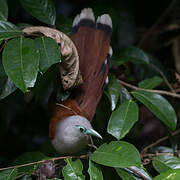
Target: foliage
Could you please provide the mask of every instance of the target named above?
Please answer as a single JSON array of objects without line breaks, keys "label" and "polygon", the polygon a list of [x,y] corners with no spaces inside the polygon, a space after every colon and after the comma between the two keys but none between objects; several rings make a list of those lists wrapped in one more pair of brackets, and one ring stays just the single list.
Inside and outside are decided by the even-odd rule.
[{"label": "foliage", "polygon": [[[74,158],[70,157],[64,157],[66,165],[61,169],[58,165],[58,171],[55,176],[46,178],[53,180],[57,180],[61,178],[67,179],[83,179],[88,178],[92,180],[97,180],[108,179],[112,176],[118,179],[128,180],[153,179],[180,179],[180,158],[176,156],[179,149],[179,143],[178,138],[173,137],[179,133],[179,131],[174,132],[179,126],[178,118],[176,114],[179,109],[179,104],[176,99],[172,99],[174,87],[180,87],[180,75],[173,79],[172,74],[166,69],[175,67],[178,73],[178,68],[176,63],[162,65],[160,57],[153,58],[155,54],[153,50],[154,46],[149,46],[149,50],[143,43],[143,38],[139,38],[135,44],[134,29],[125,29],[134,27],[134,22],[131,8],[133,3],[128,1],[126,5],[121,3],[120,9],[117,9],[115,0],[111,5],[107,1],[102,7],[98,0],[97,4],[91,4],[95,12],[95,16],[105,12],[111,14],[114,25],[112,41],[112,45],[114,49],[114,53],[110,63],[109,83],[105,88],[103,97],[97,109],[95,127],[103,133],[104,141],[94,143],[98,147],[94,152],[92,151],[88,160],[82,158],[82,156]],[[73,16],[69,17],[64,17],[55,10],[55,3],[51,0],[21,0],[13,2],[12,1],[0,0],[0,87],[0,117],[2,120],[0,123],[1,139],[7,136],[6,143],[1,144],[2,149],[0,157],[0,168],[0,179],[4,180],[23,179],[31,180],[33,176],[35,176],[40,164],[43,164],[47,160],[59,160],[62,158],[55,158],[55,153],[47,137],[48,118],[47,108],[48,100],[54,90],[58,91],[58,98],[65,99],[70,95],[70,91],[64,91],[60,82],[59,68],[55,65],[61,63],[60,46],[54,39],[37,34],[28,35],[23,32],[23,27],[28,26],[55,26],[69,36],[70,34]],[[142,118],[145,122],[147,115],[159,122],[160,126],[158,130],[163,128],[164,136],[170,140],[166,142],[165,153],[160,151],[159,144],[151,144],[152,142],[147,140],[152,136],[157,136],[156,140],[160,138],[156,132],[148,135],[148,139],[142,140],[143,133],[146,129],[144,124],[149,122],[141,123]],[[150,147],[151,153],[141,151],[144,147],[149,145],[156,148],[155,152]],[[159,43],[156,30],[153,35],[156,36],[148,39]],[[155,88],[159,88],[166,91],[170,98],[162,95],[164,91],[156,91]],[[122,79],[130,83],[121,84],[118,79]],[[147,164],[142,157],[148,156],[149,164]],[[17,135],[22,137],[17,140],[11,140]],[[18,21],[14,20],[14,13],[17,13]],[[7,138],[8,130],[12,134],[11,138]],[[6,149],[11,151],[10,156],[6,154]],[[103,105],[107,111],[104,113],[102,109]],[[117,41],[118,37],[123,38],[121,45],[121,39]],[[21,17],[21,13],[29,18]],[[81,7],[76,7],[75,13]],[[167,91],[170,86],[172,92]],[[136,83],[139,87],[131,85]],[[142,147],[133,142],[138,142]],[[121,11],[118,18],[118,11]],[[4,166],[11,167],[4,169]],[[141,133],[141,138],[137,135]],[[3,158],[3,153],[7,155]],[[146,107],[147,111],[142,110]]]}]

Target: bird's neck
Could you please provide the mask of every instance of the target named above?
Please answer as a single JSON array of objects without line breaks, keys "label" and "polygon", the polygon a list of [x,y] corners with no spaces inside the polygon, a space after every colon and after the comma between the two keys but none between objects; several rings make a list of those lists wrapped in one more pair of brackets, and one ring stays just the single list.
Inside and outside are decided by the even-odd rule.
[{"label": "bird's neck", "polygon": [[85,111],[84,113],[82,110],[79,106],[77,102],[73,99],[70,99],[66,100],[62,102],[58,103],[58,102],[54,105],[52,109],[53,109],[51,116],[54,117],[51,120],[50,126],[51,132],[50,130],[50,135],[49,135],[52,140],[55,136],[57,126],[57,122],[58,123],[62,120],[68,117],[75,115],[79,115],[84,117],[88,119],[90,118],[88,116]]}]

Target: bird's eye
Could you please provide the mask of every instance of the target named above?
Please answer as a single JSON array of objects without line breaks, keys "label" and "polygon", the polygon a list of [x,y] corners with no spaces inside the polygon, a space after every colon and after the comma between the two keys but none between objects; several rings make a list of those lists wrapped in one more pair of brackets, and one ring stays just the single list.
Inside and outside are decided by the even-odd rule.
[{"label": "bird's eye", "polygon": [[80,127],[79,129],[82,133],[84,130],[84,128]]},{"label": "bird's eye", "polygon": [[80,132],[85,133],[86,132],[86,128],[82,127],[84,126],[77,125],[76,126],[79,130]]}]

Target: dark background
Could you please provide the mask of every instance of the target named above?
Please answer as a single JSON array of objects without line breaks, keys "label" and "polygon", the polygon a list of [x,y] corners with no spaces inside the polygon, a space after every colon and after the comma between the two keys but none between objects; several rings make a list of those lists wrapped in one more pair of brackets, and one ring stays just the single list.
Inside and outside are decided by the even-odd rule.
[{"label": "dark background", "polygon": [[[83,8],[89,7],[93,8],[96,17],[103,13],[108,13],[111,15],[113,22],[113,32],[112,43],[114,54],[120,49],[129,47],[130,46],[138,46],[150,54],[155,56],[160,64],[165,68],[166,73],[170,76],[170,80],[173,81],[172,75],[175,70],[170,46],[158,48],[152,44],[155,42],[150,42],[149,39],[141,44],[139,44],[145,34],[159,18],[166,9],[170,6],[172,1],[168,0],[159,1],[122,0],[116,0],[106,1],[102,0],[90,1],[79,1],[55,0],[57,16],[57,28],[70,35],[72,21],[76,14],[80,12]],[[50,156],[53,148],[49,145],[48,136],[48,131],[49,117],[47,107],[47,99],[46,95],[37,101],[32,95],[31,93],[24,95],[20,90],[16,90],[13,94],[0,101],[0,167],[4,167],[19,155],[28,151],[41,151]],[[158,119],[153,116],[144,106],[141,106],[140,111],[140,117],[139,124],[134,127],[125,139],[135,145],[140,150],[147,145],[153,142],[157,139],[165,135],[165,129]],[[26,23],[34,25],[45,25],[40,22],[31,16],[22,8],[17,0],[8,0],[9,12],[9,21],[15,24],[22,23]],[[94,124],[101,134],[106,134],[105,142],[114,139],[106,133],[107,122],[110,115],[109,103],[104,95],[97,109],[97,113],[94,120]],[[135,82],[146,77],[148,73],[139,71],[139,67],[135,67],[130,64],[131,73],[125,73],[126,68],[122,67],[116,68],[112,67],[110,71],[119,77],[122,77],[128,80],[132,78],[132,82]],[[179,19],[180,15],[180,6],[178,6],[179,2],[177,1],[175,6],[171,9],[171,11],[161,22],[156,30],[162,29],[164,27],[168,24]],[[166,42],[170,37],[174,36],[179,32],[173,32],[173,33],[162,36],[158,42],[159,44]],[[150,71],[151,75],[155,72]]]}]

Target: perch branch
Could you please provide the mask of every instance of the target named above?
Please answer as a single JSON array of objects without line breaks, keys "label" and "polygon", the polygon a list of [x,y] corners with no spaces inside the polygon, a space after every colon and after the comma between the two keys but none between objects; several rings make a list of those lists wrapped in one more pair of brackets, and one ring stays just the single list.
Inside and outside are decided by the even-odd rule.
[{"label": "perch branch", "polygon": [[173,89],[171,85],[168,81],[166,77],[162,71],[157,67],[153,64],[151,63],[149,64],[161,75],[164,80],[164,81],[167,85],[168,86],[172,93],[176,93],[174,89]]},{"label": "perch branch", "polygon": [[[167,136],[163,137],[159,139],[155,142],[145,147],[141,152],[142,155],[144,153],[147,152],[147,150],[151,148],[164,141],[168,139],[169,137],[170,136],[168,136]],[[171,132],[171,136],[174,136],[180,133],[180,129],[177,130],[172,133]]]},{"label": "perch branch", "polygon": [[[46,160],[40,160],[42,161],[38,161],[30,163],[22,164],[23,165],[12,166],[4,168],[0,168],[0,171],[11,169],[16,168],[24,167],[33,165],[42,163],[46,161]],[[87,158],[87,155],[81,155],[80,157],[74,156],[67,156],[52,158],[48,159],[48,160],[52,160],[52,161],[64,159],[71,158],[78,158],[83,159]]]},{"label": "perch branch", "polygon": [[161,94],[170,96],[176,98],[180,98],[180,94],[173,93],[168,91],[160,90],[152,90],[140,88],[136,86],[130,84],[118,79],[118,82],[123,85],[135,90],[144,91],[148,92]]}]

